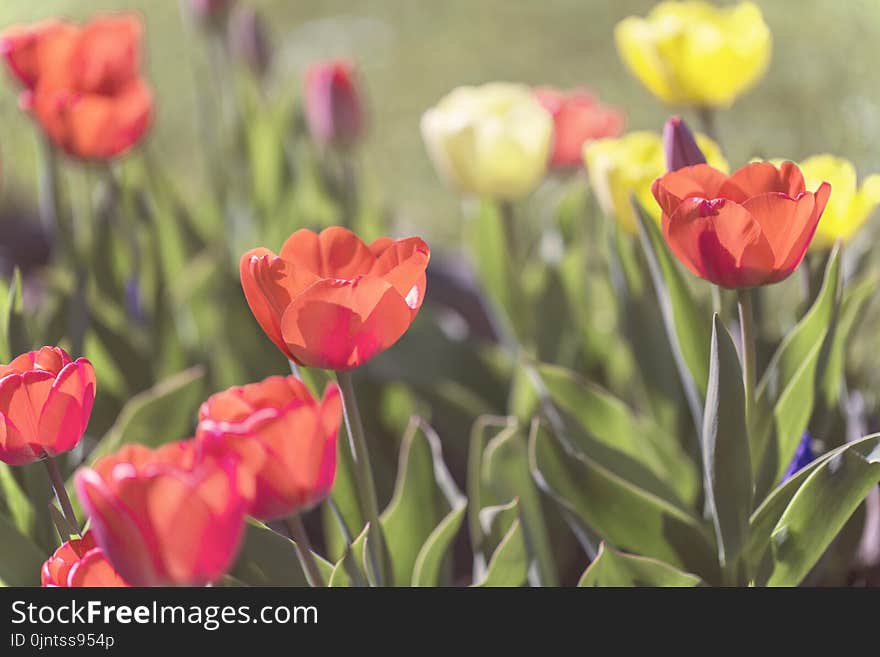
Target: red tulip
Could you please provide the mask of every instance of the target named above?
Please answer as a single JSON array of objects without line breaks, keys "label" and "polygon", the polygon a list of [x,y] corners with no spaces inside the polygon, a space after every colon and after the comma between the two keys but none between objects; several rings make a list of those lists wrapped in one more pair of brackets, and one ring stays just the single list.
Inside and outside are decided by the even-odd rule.
[{"label": "red tulip", "polygon": [[58,548],[44,564],[41,571],[41,582],[43,587],[126,587],[130,585],[113,569],[100,547],[96,545],[93,533],[89,530],[79,539],[71,539]]},{"label": "red tulip", "polygon": [[552,116],[554,123],[554,143],[550,162],[552,166],[565,168],[581,166],[583,159],[583,148],[586,142],[601,138],[618,136],[622,133],[626,122],[624,114],[618,109],[600,104],[588,90],[578,89],[566,93],[552,88],[535,88],[535,95]]},{"label": "red tulip", "polygon": [[305,79],[305,113],[308,126],[313,139],[321,145],[346,149],[355,145],[362,137],[365,130],[365,112],[352,63],[341,60],[314,63],[307,71]]},{"label": "red tulip", "polygon": [[130,445],[102,459],[92,468],[80,468],[75,479],[77,493],[90,520],[96,541],[120,575],[134,586],[203,585],[218,580],[232,564],[242,538],[247,507],[253,496],[253,481],[244,476],[234,455],[211,452],[192,441],[180,441],[154,451],[139,445]]},{"label": "red tulip", "polygon": [[241,387],[234,387],[210,397],[200,408],[197,438],[206,441],[217,441],[240,456],[244,467],[249,467],[255,478],[256,492],[249,514],[263,521],[288,516],[309,508],[328,495],[333,483],[336,467],[336,442],[342,416],[342,403],[338,388],[333,384],[328,385],[321,401],[316,401],[306,386],[295,377],[273,376],[261,382]]},{"label": "red tulip", "polygon": [[815,192],[806,191],[803,175],[795,164],[787,161],[778,168],[767,162],[747,164],[729,176],[705,164],[690,166],[668,173],[654,181],[651,191],[661,208],[664,236],[672,251],[694,274],[725,288],[745,288],[779,282],[789,276],[801,263],[831,192],[830,184],[823,182]]},{"label": "red tulip", "polygon": [[44,347],[39,350],[23,354],[7,365],[0,365],[0,460],[11,465],[22,465],[39,460],[46,455],[55,456],[71,449],[79,443],[88,424],[95,396],[96,380],[94,370],[90,362],[82,357],[74,362],[65,351],[57,347]]},{"label": "red tulip", "polygon": [[60,21],[50,21],[31,26],[15,26],[0,35],[0,50],[12,72],[25,88],[21,104],[31,111],[52,141],[73,156],[86,159],[108,159],[122,153],[138,142],[148,127],[153,109],[150,91],[140,75],[140,52],[143,27],[140,18],[134,15],[101,16],[82,26]]},{"label": "red tulip", "polygon": [[278,256],[264,248],[253,249],[242,256],[240,271],[242,286],[250,308],[265,333],[287,357],[301,365],[337,370],[352,370],[392,345],[404,334],[417,314],[424,298],[426,285],[425,271],[431,254],[427,244],[418,236],[396,241],[384,236],[367,247],[352,231],[339,227],[331,227],[318,234],[305,229],[297,231],[287,240]]}]

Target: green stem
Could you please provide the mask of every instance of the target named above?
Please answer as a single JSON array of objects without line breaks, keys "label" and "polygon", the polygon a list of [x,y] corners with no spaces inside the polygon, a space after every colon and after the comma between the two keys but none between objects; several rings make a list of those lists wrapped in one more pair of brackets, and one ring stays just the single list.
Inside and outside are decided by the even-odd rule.
[{"label": "green stem", "polygon": [[525,255],[516,223],[516,219],[513,204],[508,201],[502,201],[499,206],[508,255],[507,259],[510,265],[508,276],[510,284],[510,294],[509,305],[507,309],[509,321],[515,329],[517,340],[520,346],[532,344],[535,337],[535,328],[532,322],[532,316],[528,307],[528,298],[523,283],[523,272],[525,264]]},{"label": "green stem", "polygon": [[741,287],[738,291],[738,303],[742,343],[742,365],[745,403],[746,427],[750,434],[753,430],[756,380],[756,338],[752,304],[752,294],[750,289]]},{"label": "green stem", "polygon": [[340,182],[339,186],[342,194],[343,226],[352,230],[356,230],[357,217],[358,213],[358,192],[357,179],[354,164],[349,153],[342,153],[339,155],[340,163]]},{"label": "green stem", "polygon": [[713,109],[708,107],[699,107],[697,110],[700,126],[703,133],[717,143],[719,142],[715,117],[715,113]]},{"label": "green stem", "polygon": [[46,454],[43,460],[45,464],[51,483],[65,519],[71,528],[79,528],[78,522],[65,486],[64,480],[61,475],[55,458]]},{"label": "green stem", "polygon": [[308,582],[311,587],[321,587],[326,586],[317,564],[308,535],[302,520],[301,516],[297,514],[286,519],[286,524],[292,538],[295,543],[298,556],[306,576]]},{"label": "green stem", "polygon": [[42,133],[39,137],[39,154],[40,158],[39,171],[39,212],[41,221],[50,238],[56,237],[59,228],[60,206],[57,159],[52,145]]},{"label": "green stem", "polygon": [[350,439],[350,446],[354,461],[356,482],[360,507],[364,516],[371,526],[368,544],[377,582],[381,586],[384,582],[384,544],[379,516],[377,496],[363,427],[350,371],[337,371],[337,378],[342,395],[345,425]]}]

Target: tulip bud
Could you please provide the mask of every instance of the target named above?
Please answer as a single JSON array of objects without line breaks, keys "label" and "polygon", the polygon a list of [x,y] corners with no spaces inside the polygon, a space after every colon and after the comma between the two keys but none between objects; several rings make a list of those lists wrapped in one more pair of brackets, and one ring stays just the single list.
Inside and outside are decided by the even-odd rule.
[{"label": "tulip bud", "polygon": [[228,38],[230,49],[235,56],[246,65],[257,78],[265,77],[271,62],[271,47],[264,22],[261,15],[254,9],[248,6],[239,6],[234,13],[230,21]]},{"label": "tulip bud", "polygon": [[43,587],[125,587],[129,586],[115,570],[106,558],[101,548],[96,545],[93,533],[89,530],[79,539],[71,539],[60,546],[44,564],[41,570],[41,582]]},{"label": "tulip bud", "polygon": [[355,77],[354,67],[350,62],[337,60],[313,64],[306,73],[305,86],[305,115],[311,135],[320,145],[346,149],[354,146],[363,136],[365,120],[364,111]]},{"label": "tulip bud", "polygon": [[696,142],[693,134],[681,117],[672,115],[665,123],[663,133],[663,145],[667,171],[674,171],[689,166],[706,163],[706,159]]}]

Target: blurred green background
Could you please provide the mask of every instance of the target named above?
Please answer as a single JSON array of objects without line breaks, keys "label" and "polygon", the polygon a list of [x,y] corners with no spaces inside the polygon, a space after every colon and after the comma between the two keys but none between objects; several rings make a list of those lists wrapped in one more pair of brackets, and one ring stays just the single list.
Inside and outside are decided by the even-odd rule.
[{"label": "blurred green background", "polygon": [[[275,50],[270,90],[275,94],[298,93],[302,72],[311,59],[342,55],[356,59],[368,92],[372,129],[360,163],[372,194],[390,210],[399,233],[419,232],[431,240],[455,240],[460,212],[456,201],[436,179],[421,144],[419,121],[422,112],[455,86],[503,79],[531,84],[586,85],[628,113],[631,128],[659,128],[671,110],[654,99],[623,68],[613,42],[613,25],[628,14],[645,14],[654,3],[650,0],[446,0],[440,3],[393,0],[239,0],[259,8],[267,18]],[[880,3],[875,0],[758,0],[775,39],[770,72],[756,88],[718,118],[720,136],[732,164],[757,156],[801,158],[817,152],[831,152],[852,158],[861,175],[880,170],[880,18]],[[203,183],[197,154],[193,80],[205,73],[203,44],[177,0],[4,0],[0,5],[0,27],[57,15],[83,17],[99,11],[139,10],[146,17],[150,75],[159,105],[149,147],[176,177],[191,198],[197,198]],[[17,109],[15,85],[3,74],[0,90],[0,147],[4,182],[2,194],[35,199],[34,137],[27,118]],[[294,224],[308,218],[283,218]]]}]

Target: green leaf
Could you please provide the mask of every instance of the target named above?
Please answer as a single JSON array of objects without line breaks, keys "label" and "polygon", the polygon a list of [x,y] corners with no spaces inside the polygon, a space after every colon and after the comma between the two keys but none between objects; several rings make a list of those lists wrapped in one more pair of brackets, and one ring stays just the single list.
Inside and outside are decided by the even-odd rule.
[{"label": "green leaf", "polygon": [[463,501],[447,515],[428,537],[418,554],[413,570],[412,586],[417,587],[432,587],[438,585],[441,568],[443,562],[464,519],[467,504]]},{"label": "green leaf", "polygon": [[539,364],[529,370],[530,378],[543,402],[543,411],[558,438],[569,444],[570,448],[587,455],[605,468],[676,505],[691,508],[699,493],[700,481],[696,467],[686,454],[677,438],[660,427],[648,417],[637,415],[624,403],[599,387],[583,380],[574,373],[553,365]]},{"label": "green leaf", "polygon": [[0,462],[0,506],[4,511],[6,515],[23,535],[30,536],[35,522],[35,511],[31,502],[13,475],[11,466]]},{"label": "green leaf", "polygon": [[707,488],[706,493],[715,528],[721,566],[733,566],[746,539],[752,502],[752,475],[745,412],[745,399],[740,362],[733,340],[716,313],[713,319],[711,355],[702,440]]},{"label": "green leaf", "polygon": [[846,364],[846,348],[849,343],[851,336],[861,318],[866,304],[875,291],[880,280],[876,275],[867,277],[863,280],[844,289],[833,337],[833,341],[821,379],[821,388],[824,406],[831,409],[838,402],[841,393]]},{"label": "green leaf", "polygon": [[603,541],[596,558],[586,570],[578,583],[578,587],[695,587],[702,585],[702,580],[697,576],[677,569],[661,561],[617,551],[608,547]]},{"label": "green leaf", "polygon": [[529,557],[519,511],[518,499],[509,504],[485,510],[491,512],[483,515],[485,523],[484,532],[488,535],[501,535],[482,579],[473,585],[479,587],[518,587],[524,585],[528,575]]},{"label": "green leaf", "polygon": [[[294,542],[272,530],[264,524],[254,519],[248,519],[244,541],[238,557],[229,574],[237,580],[251,586],[309,586],[299,560]],[[330,579],[334,566],[319,556],[314,555],[325,582]]]},{"label": "green leaf", "polygon": [[368,522],[361,533],[352,543],[345,546],[341,557],[333,567],[332,573],[327,581],[327,585],[332,588],[341,587],[367,587],[368,583],[364,575],[366,566],[364,558],[369,528]]},{"label": "green leaf", "polygon": [[203,393],[205,372],[203,367],[196,366],[179,373],[130,399],[123,408],[116,422],[95,447],[90,457],[91,463],[127,444],[139,443],[154,447],[188,436],[193,427]]},{"label": "green leaf", "polygon": [[9,353],[9,360],[13,359],[19,355],[27,352],[31,349],[32,343],[28,336],[25,319],[23,313],[23,303],[22,280],[20,269],[16,268],[13,275],[7,303],[6,330],[6,346]]},{"label": "green leaf", "polygon": [[831,333],[837,312],[841,284],[839,248],[835,248],[829,259],[822,287],[812,307],[779,346],[757,387],[756,398],[757,420],[752,434],[750,447],[758,500],[778,481],[791,460],[811,417],[816,393],[816,384],[822,375],[820,367],[827,336]]},{"label": "green leaf", "polygon": [[464,503],[464,498],[458,490],[442,459],[442,452],[439,439],[433,431],[418,419],[410,423],[401,445],[397,480],[392,498],[380,519],[392,564],[393,582],[400,586],[412,583],[414,567],[420,551],[435,529],[453,509]]},{"label": "green leaf", "polygon": [[702,425],[702,400],[705,396],[708,376],[710,337],[710,327],[706,316],[695,299],[653,219],[645,214],[637,202],[633,204],[638,221],[640,239],[648,264],[663,319],[664,325],[689,406],[697,427]]},{"label": "green leaf", "polygon": [[39,547],[16,528],[12,522],[0,515],[0,545],[2,545],[2,555],[0,555],[0,581],[9,586],[32,586],[39,585],[40,579],[40,570],[48,555],[42,552]]},{"label": "green leaf", "polygon": [[819,559],[867,494],[880,480],[880,446],[862,440],[852,444],[825,459],[808,476],[792,498],[771,534],[772,568],[767,584],[771,586],[797,586]]},{"label": "green leaf", "polygon": [[522,528],[529,554],[535,557],[542,585],[547,586],[556,586],[558,581],[552,550],[539,494],[529,470],[527,440],[522,431],[503,431],[488,443],[483,457],[482,478],[488,488],[493,489],[495,499],[500,500],[518,499]]},{"label": "green leaf", "polygon": [[587,527],[617,548],[655,558],[700,575],[708,582],[718,581],[718,564],[710,531],[697,518],[649,492],[638,487],[600,465],[585,454],[566,452],[561,443],[542,430],[535,433],[530,440],[530,461],[532,472],[539,486],[553,496],[561,506],[575,516]]}]

